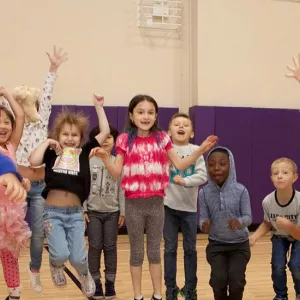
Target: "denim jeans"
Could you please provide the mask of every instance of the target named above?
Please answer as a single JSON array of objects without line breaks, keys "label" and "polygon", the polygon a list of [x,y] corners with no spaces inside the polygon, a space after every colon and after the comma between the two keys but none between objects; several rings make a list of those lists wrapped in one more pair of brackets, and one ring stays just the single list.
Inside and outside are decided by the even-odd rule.
[{"label": "denim jeans", "polygon": [[76,270],[79,275],[87,275],[88,271],[88,264],[85,239],[85,224],[82,207],[78,206],[68,207],[61,207],[45,205],[44,216],[44,227],[49,248],[50,262],[54,267],[60,267],[64,265],[67,260],[69,260],[71,264]]},{"label": "denim jeans", "polygon": [[197,212],[186,212],[172,209],[165,205],[165,214],[164,231],[163,231],[165,247],[164,248],[164,278],[167,291],[176,288],[177,259],[178,237],[179,228],[181,228],[183,239],[184,259],[185,281],[185,290],[194,290],[197,285],[197,254],[196,247],[197,225]]},{"label": "denim jeans", "polygon": [[291,272],[294,284],[296,294],[300,294],[300,241],[291,241],[286,238],[282,238],[275,235],[273,235],[271,239],[272,243],[272,259],[271,257],[272,273],[273,286],[276,296],[279,298],[287,298],[288,294],[287,283],[286,264],[287,266],[287,256],[291,245],[290,259],[288,263],[288,266]]},{"label": "denim jeans", "polygon": [[44,241],[43,218],[44,207],[45,201],[41,194],[45,186],[45,181],[33,181],[31,184],[31,190],[27,193],[27,197],[28,209],[26,217],[30,226],[32,233],[30,245],[30,258],[31,256],[30,268],[34,270],[38,270],[41,268],[43,248]]},{"label": "denim jeans", "polygon": [[88,257],[89,267],[92,277],[96,280],[101,277],[100,272],[100,261],[102,250],[104,254],[105,276],[106,281],[115,282],[116,273],[117,267],[117,241],[118,229],[119,211],[113,212],[92,212],[88,212],[89,222],[87,226],[87,231],[89,244]]}]

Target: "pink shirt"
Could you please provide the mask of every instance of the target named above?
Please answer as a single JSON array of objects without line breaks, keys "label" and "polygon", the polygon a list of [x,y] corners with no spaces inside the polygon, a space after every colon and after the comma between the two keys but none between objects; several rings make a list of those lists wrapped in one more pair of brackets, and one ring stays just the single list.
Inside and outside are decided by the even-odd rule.
[{"label": "pink shirt", "polygon": [[156,138],[153,133],[146,137],[141,137],[137,136],[132,142],[130,149],[128,143],[128,133],[121,134],[117,139],[116,144],[116,153],[124,156],[124,162],[121,186],[125,193],[125,197],[130,198],[146,198],[156,196],[165,197],[165,190],[169,184],[169,162],[167,154],[168,150],[172,149],[172,143],[168,135],[164,132],[159,131]]}]

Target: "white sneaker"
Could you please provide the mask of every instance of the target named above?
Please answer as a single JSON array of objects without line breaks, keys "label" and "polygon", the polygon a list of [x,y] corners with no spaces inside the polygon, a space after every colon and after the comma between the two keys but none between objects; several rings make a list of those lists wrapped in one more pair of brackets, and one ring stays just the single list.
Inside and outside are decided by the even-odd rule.
[{"label": "white sneaker", "polygon": [[8,288],[9,295],[6,299],[10,300],[13,299],[15,300],[20,299],[21,289],[20,287],[17,287],[13,288]]},{"label": "white sneaker", "polygon": [[38,272],[33,272],[30,270],[30,266],[29,265],[27,269],[29,276],[30,280],[30,284],[33,290],[36,292],[40,293],[42,290],[42,288],[40,278],[40,273]]},{"label": "white sneaker", "polygon": [[58,287],[62,287],[66,286],[67,282],[64,272],[64,266],[60,267],[54,267],[50,262],[49,264],[50,266],[51,276],[53,283]]},{"label": "white sneaker", "polygon": [[79,280],[81,284],[81,289],[83,293],[87,298],[92,297],[95,293],[96,288],[94,279],[92,277],[89,271],[87,275],[79,275]]}]

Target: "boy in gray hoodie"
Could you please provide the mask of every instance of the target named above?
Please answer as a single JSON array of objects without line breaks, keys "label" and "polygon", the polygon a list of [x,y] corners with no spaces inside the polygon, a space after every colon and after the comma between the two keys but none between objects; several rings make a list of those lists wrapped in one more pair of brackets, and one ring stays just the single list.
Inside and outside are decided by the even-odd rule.
[{"label": "boy in gray hoodie", "polygon": [[244,288],[246,284],[245,275],[246,267],[250,259],[249,233],[247,227],[251,224],[252,220],[251,208],[249,195],[247,189],[241,184],[237,182],[233,155],[230,150],[224,147],[215,147],[208,155],[207,161],[208,179],[208,184],[200,190],[199,196],[200,222],[200,227],[203,232],[208,234],[209,243],[206,249],[207,260],[211,267],[211,273],[210,284],[213,289],[215,300],[241,300],[243,297]]},{"label": "boy in gray hoodie", "polygon": [[[89,197],[84,203],[85,218],[87,223],[87,231],[89,244],[88,257],[89,267],[91,274],[95,281],[96,285],[96,291],[93,299],[113,299],[116,295],[114,284],[115,280],[117,267],[117,241],[118,229],[123,225],[125,212],[124,204],[125,200],[123,192],[120,188],[120,184],[119,180],[115,180],[108,172],[104,165],[103,161],[99,158],[95,156],[90,159],[91,181],[91,189]],[[110,134],[101,147],[111,154],[118,132],[114,127],[110,125]],[[102,288],[100,270],[100,259],[102,250],[104,253],[105,275],[105,294]],[[90,134],[90,143],[95,143],[95,137],[99,132],[99,127],[95,127]],[[115,158],[112,154],[110,159],[114,160]]]}]

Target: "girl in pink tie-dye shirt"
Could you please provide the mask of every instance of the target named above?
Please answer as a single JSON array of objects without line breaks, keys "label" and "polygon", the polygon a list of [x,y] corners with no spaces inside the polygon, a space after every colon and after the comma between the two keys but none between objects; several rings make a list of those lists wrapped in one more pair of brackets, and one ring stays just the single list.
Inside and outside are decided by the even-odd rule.
[{"label": "girl in pink tie-dye shirt", "polygon": [[181,159],[173,148],[171,140],[167,134],[158,128],[157,116],[158,112],[158,105],[152,97],[145,95],[137,95],[131,101],[128,108],[128,116],[126,132],[118,137],[116,144],[116,158],[113,164],[103,148],[96,148],[90,153],[102,158],[106,167],[113,177],[117,178],[122,174],[122,188],[125,192],[125,212],[126,224],[129,236],[131,253],[130,258],[130,267],[135,300],[143,300],[141,289],[142,266],[144,255],[144,230],[147,235],[147,253],[153,286],[153,293],[152,300],[162,299],[162,276],[160,250],[164,220],[164,208],[163,199],[165,191],[169,184],[169,166],[170,162],[179,170],[183,170],[194,162],[214,145],[217,139],[215,136],[208,137],[198,149],[189,156]]}]

